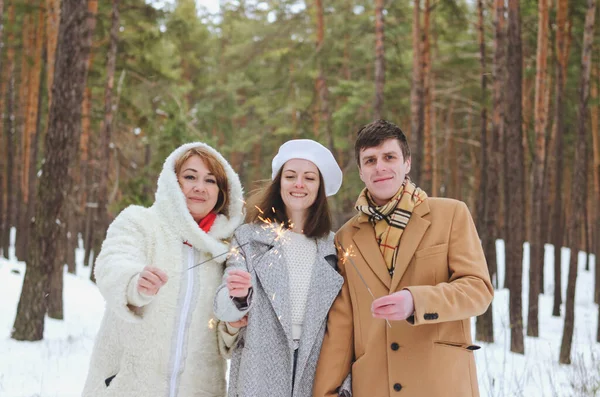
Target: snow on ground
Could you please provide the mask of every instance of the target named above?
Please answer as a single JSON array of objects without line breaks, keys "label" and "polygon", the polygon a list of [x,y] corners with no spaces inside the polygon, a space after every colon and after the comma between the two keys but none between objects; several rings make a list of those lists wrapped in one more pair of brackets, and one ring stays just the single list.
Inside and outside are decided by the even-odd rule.
[{"label": "snow on ground", "polygon": [[[575,320],[576,324],[572,350],[573,365],[559,365],[558,361],[564,320],[564,304],[561,318],[552,317],[553,291],[553,247],[547,244],[545,268],[545,295],[540,296],[540,338],[525,337],[525,356],[510,353],[509,294],[507,290],[497,290],[494,300],[495,344],[475,342],[483,347],[475,352],[481,396],[498,397],[504,396],[551,397],[583,397],[600,396],[600,344],[596,342],[598,307],[593,303],[594,281],[594,258],[590,264],[591,271],[584,271],[584,253],[579,254],[579,273],[577,285]],[[15,317],[25,268],[24,263],[16,261],[12,248],[9,260],[0,259],[0,397],[79,397],[84,384],[93,343],[104,309],[104,302],[96,286],[89,281],[89,268],[83,266],[83,250],[77,249],[77,276],[65,272],[64,289],[64,322],[46,318],[45,339],[39,342],[18,342],[9,338]],[[525,324],[527,319],[529,246],[525,243],[523,281],[523,317]],[[503,241],[498,241],[499,285],[503,285],[504,269]],[[563,249],[563,294],[566,289],[568,270],[569,249]]]}]

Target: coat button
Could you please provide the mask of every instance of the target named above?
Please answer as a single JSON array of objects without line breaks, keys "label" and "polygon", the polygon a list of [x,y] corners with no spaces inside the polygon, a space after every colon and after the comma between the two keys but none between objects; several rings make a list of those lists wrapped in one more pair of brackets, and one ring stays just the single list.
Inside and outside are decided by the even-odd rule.
[{"label": "coat button", "polygon": [[398,383],[394,384],[394,390],[398,392],[401,391],[402,387],[402,385]]},{"label": "coat button", "polygon": [[397,351],[399,348],[400,347],[398,343],[395,342],[391,344],[391,348],[393,351]]}]

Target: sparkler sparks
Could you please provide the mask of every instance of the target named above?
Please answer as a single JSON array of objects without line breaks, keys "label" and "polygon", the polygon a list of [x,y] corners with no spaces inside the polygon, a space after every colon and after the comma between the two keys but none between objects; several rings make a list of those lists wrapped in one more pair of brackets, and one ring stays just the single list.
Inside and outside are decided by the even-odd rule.
[{"label": "sparkler sparks", "polygon": [[216,327],[217,323],[217,322],[214,318],[210,318],[208,322],[208,325],[209,329],[214,329]]}]

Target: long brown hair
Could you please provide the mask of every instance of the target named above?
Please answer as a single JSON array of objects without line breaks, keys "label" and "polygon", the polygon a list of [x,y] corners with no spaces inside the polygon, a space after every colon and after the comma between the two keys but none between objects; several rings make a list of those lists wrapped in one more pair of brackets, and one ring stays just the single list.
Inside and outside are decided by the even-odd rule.
[{"label": "long brown hair", "polygon": [[[254,191],[247,202],[247,209],[246,222],[251,223],[258,222],[262,222],[261,218],[273,222],[277,222],[285,225],[289,227],[291,223],[287,215],[286,208],[280,193],[281,187],[281,180],[283,172],[282,166],[277,175],[273,180],[265,181],[263,187]],[[324,181],[319,170],[319,189],[315,201],[308,210],[303,231],[306,236],[312,238],[319,238],[327,236],[331,232],[332,222],[325,190]]]}]

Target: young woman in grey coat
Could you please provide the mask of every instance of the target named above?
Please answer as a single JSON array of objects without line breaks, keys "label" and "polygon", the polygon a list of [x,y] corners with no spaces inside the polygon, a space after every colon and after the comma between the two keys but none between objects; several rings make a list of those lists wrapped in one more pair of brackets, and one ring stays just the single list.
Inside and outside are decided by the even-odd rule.
[{"label": "young woman in grey coat", "polygon": [[229,382],[229,396],[280,396],[311,397],[315,371],[326,327],[327,314],[343,283],[343,278],[337,273],[337,262],[327,198],[338,191],[342,181],[342,173],[330,151],[315,141],[303,139],[289,141],[282,145],[272,162],[272,181],[250,201],[247,223],[238,228],[232,241],[232,247],[238,246],[237,252],[229,257],[222,285],[216,291],[214,312],[221,321],[234,322],[248,315],[248,325],[240,331],[237,347],[233,350]]}]

